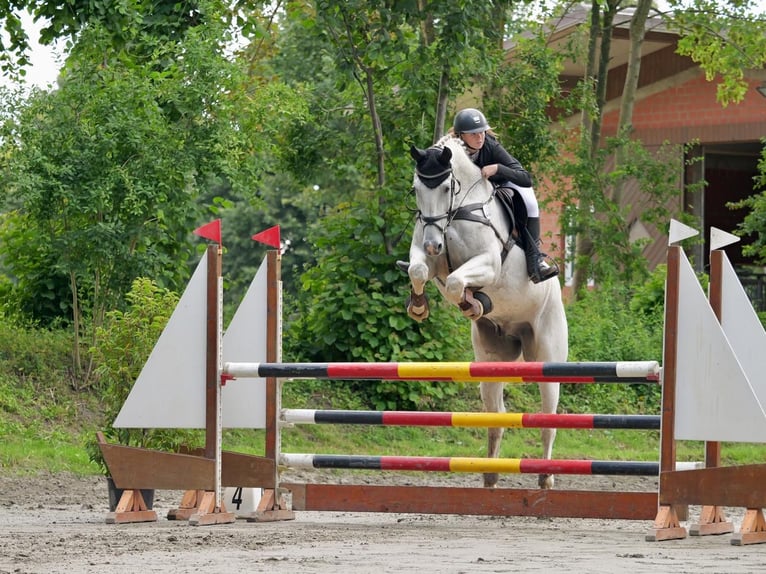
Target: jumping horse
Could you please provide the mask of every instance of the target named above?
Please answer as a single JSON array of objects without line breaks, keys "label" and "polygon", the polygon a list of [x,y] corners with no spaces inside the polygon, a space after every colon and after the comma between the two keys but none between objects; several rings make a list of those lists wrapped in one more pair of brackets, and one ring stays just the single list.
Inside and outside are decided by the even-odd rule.
[{"label": "jumping horse", "polygon": [[[410,153],[416,164],[414,182],[417,210],[409,255],[408,273],[411,283],[411,292],[406,304],[408,314],[419,323],[430,315],[424,286],[432,280],[445,299],[459,307],[464,315],[472,320],[471,337],[475,360],[481,362],[522,360],[548,362],[566,362],[568,353],[568,330],[559,281],[547,281],[535,284],[528,278],[525,255],[515,239],[513,216],[504,207],[499,193],[469,158],[460,138],[448,135],[426,150],[411,146]],[[480,382],[480,392],[485,412],[505,412],[504,383]],[[559,383],[539,383],[543,413],[556,413],[559,397]],[[488,433],[488,457],[498,458],[504,428],[489,428]],[[542,429],[543,458],[551,459],[556,429]],[[539,481],[540,488],[553,488],[554,475],[540,474]],[[495,487],[498,481],[498,473],[484,473],[484,486]]]}]

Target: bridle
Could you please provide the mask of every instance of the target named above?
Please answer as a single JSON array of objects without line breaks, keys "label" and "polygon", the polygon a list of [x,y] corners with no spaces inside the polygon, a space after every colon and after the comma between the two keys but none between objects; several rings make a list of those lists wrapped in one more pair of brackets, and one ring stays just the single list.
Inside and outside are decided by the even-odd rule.
[{"label": "bridle", "polygon": [[[428,226],[435,226],[443,236],[452,222],[458,220],[471,221],[490,227],[503,246],[502,254],[503,261],[515,242],[512,237],[512,231],[514,227],[513,214],[509,213],[511,220],[510,230],[508,239],[503,239],[489,217],[488,206],[494,200],[496,193],[494,186],[491,193],[485,201],[462,205],[471,190],[483,180],[481,176],[467,189],[460,202],[456,207],[455,202],[462,190],[461,184],[455,177],[451,166],[441,172],[434,174],[424,174],[416,168],[415,173],[428,189],[435,190],[448,176],[450,180],[449,188],[444,191],[449,192],[450,200],[448,209],[444,214],[425,216],[419,208],[416,212],[416,220],[420,222],[424,228]],[[445,252],[450,269],[452,268],[446,242],[445,245]],[[481,210],[481,214],[477,214],[477,210]],[[445,225],[440,225],[443,220]]]}]

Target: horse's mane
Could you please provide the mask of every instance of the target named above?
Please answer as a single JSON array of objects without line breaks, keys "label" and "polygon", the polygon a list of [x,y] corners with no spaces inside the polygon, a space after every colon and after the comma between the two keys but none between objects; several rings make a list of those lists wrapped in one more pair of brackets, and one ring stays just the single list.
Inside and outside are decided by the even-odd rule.
[{"label": "horse's mane", "polygon": [[[433,147],[442,148],[448,147],[452,152],[453,170],[456,169],[474,178],[476,177],[476,171],[480,172],[480,168],[470,159],[466,145],[461,138],[451,134],[446,134],[435,143]],[[468,170],[467,174],[465,170]]]}]

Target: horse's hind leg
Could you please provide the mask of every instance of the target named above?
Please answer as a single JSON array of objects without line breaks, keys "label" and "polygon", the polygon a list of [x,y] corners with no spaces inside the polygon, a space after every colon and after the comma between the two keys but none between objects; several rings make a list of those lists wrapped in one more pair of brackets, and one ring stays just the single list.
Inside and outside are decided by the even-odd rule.
[{"label": "horse's hind leg", "polygon": [[[485,412],[495,412],[500,413],[505,412],[505,407],[503,397],[504,383],[492,383],[482,382],[480,385],[480,393]],[[487,456],[491,458],[497,458],[500,453],[500,448],[501,442],[504,432],[504,428],[488,428],[488,441]],[[499,479],[498,473],[484,473],[484,487],[495,487]]]},{"label": "horse's hind leg", "polygon": [[[520,353],[520,345],[518,341],[503,336],[498,330],[495,325],[486,319],[480,319],[472,323],[472,342],[476,360],[484,362],[497,361],[512,361],[517,359]],[[504,400],[504,384],[496,382],[481,382],[480,387],[480,393],[485,412],[491,412],[502,413],[506,411]],[[504,432],[504,428],[488,428],[488,445],[487,456],[491,458],[497,458],[500,453],[501,442]],[[497,473],[484,473],[484,487],[493,487],[497,484],[499,477]]]},{"label": "horse's hind leg", "polygon": [[[559,383],[540,383],[539,388],[542,401],[542,413],[555,413],[557,409],[559,398]],[[556,428],[543,428],[541,432],[543,448],[543,457],[548,460],[552,458],[552,452],[554,443],[556,436]],[[554,487],[554,474],[539,474],[538,481],[540,488],[549,489]]]}]

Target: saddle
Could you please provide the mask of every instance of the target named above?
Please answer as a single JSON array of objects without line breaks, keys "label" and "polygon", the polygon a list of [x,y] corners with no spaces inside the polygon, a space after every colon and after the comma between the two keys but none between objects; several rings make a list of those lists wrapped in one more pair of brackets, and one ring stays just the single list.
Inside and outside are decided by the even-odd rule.
[{"label": "saddle", "polygon": [[[528,234],[524,232],[528,218],[526,206],[520,194],[516,193],[512,187],[496,187],[495,192],[498,203],[508,216],[511,223],[511,235],[509,238],[509,243],[514,242],[519,243],[522,248],[526,250],[528,239]],[[504,249],[504,256],[506,249],[510,249],[510,245]]]}]

